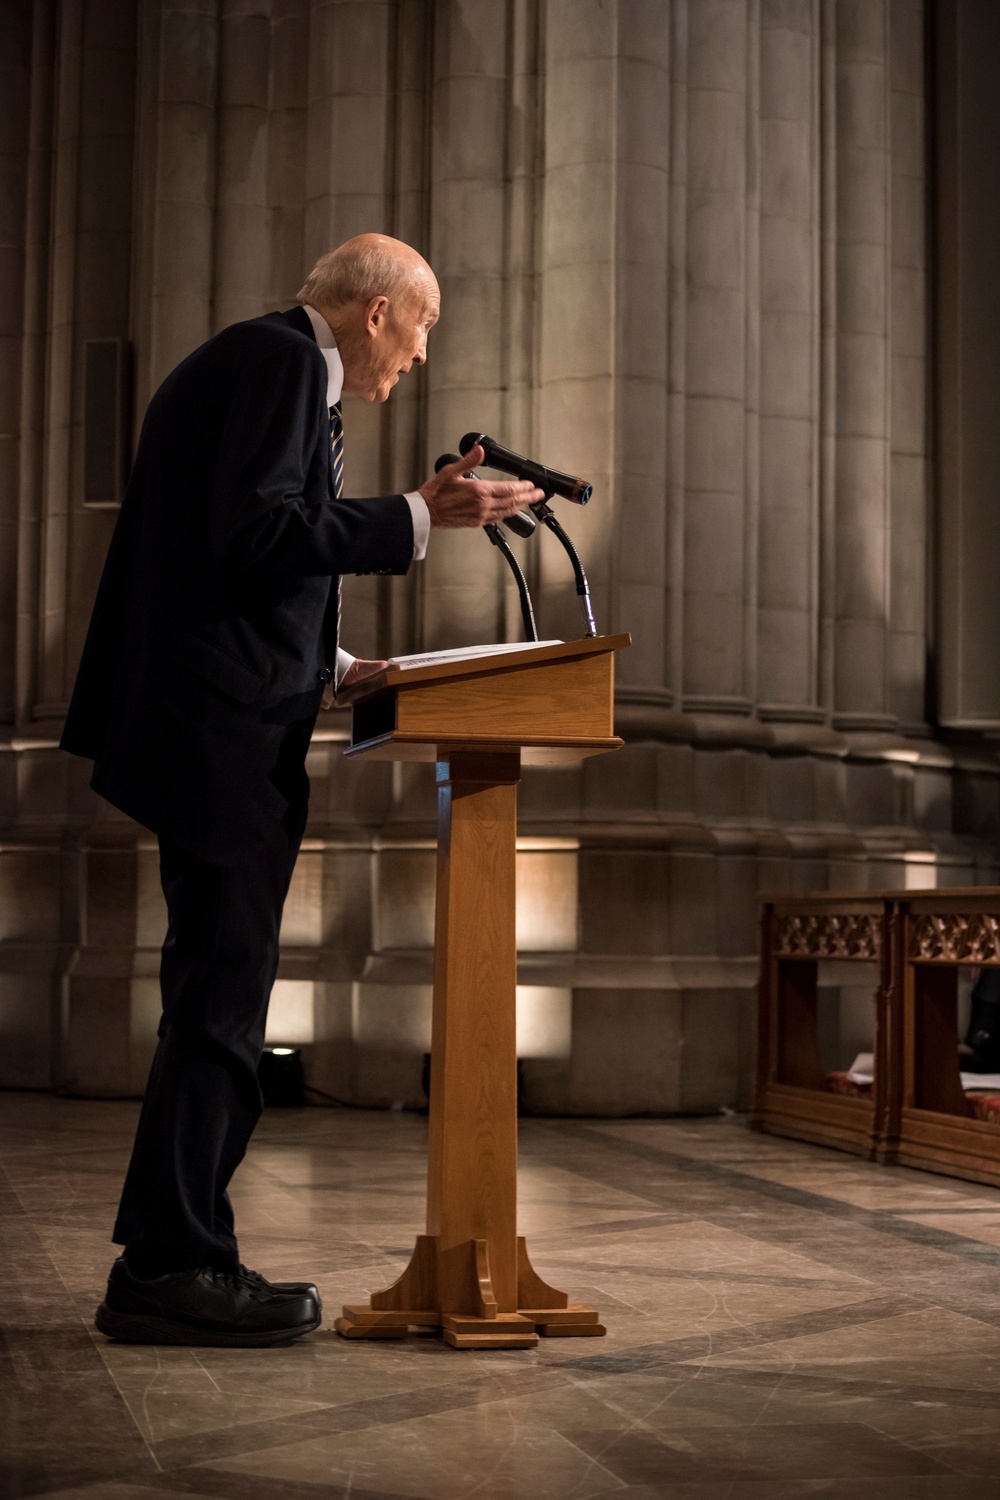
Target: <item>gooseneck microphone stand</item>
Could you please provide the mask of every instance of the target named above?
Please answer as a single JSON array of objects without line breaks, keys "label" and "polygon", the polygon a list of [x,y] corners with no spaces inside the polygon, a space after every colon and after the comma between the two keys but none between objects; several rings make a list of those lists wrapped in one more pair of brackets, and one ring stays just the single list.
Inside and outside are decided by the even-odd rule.
[{"label": "gooseneck microphone stand", "polygon": [[526,638],[532,642],[539,639],[529,591],[525,576],[519,563],[497,523],[487,523],[483,528],[492,544],[497,547],[506,560],[513,574],[517,587],[521,612]]},{"label": "gooseneck microphone stand", "polygon": [[[524,630],[528,640],[535,641],[539,640],[528,584],[519,562],[511,549],[498,523],[487,523],[483,528],[492,544],[501,552],[512,572],[517,587]],[[504,523],[519,536],[526,537],[532,535],[535,529],[535,523],[530,516],[523,513],[516,513],[506,519]],[[458,455],[447,453],[439,456],[435,463],[435,473],[458,460]],[[474,477],[471,471],[466,477]]]},{"label": "gooseneck microphone stand", "polygon": [[550,496],[545,499],[532,503],[529,508],[539,521],[547,527],[557,539],[569,557],[574,573],[576,592],[580,599],[586,625],[585,637],[594,638],[597,634],[588,581],[581,559],[574,545],[548,504]]},{"label": "gooseneck microphone stand", "polygon": [[592,486],[582,478],[546,467],[508,449],[484,433],[470,431],[463,436],[459,445],[462,454],[466,455],[477,447],[483,451],[486,465],[514,475],[517,479],[529,481],[542,491],[543,499],[530,505],[529,509],[555,536],[569,557],[573,570],[577,595],[580,599],[585,619],[585,636],[594,639],[597,635],[588,581],[578,552],[547,503],[556,495],[582,505],[588,504],[592,494]]}]

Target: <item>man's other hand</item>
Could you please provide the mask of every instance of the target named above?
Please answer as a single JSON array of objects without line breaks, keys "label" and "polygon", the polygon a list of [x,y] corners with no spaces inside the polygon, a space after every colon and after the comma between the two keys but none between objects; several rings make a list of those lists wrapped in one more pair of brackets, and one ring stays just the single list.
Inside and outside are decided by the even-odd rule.
[{"label": "man's other hand", "polygon": [[[385,660],[354,659],[337,685],[336,692],[341,692],[372,676],[385,669],[388,664]],[[332,681],[325,688],[321,705],[323,709],[329,709],[335,706],[336,696]]]},{"label": "man's other hand", "polygon": [[478,527],[498,521],[531,503],[544,499],[544,492],[528,481],[510,481],[494,482],[463,477],[466,472],[484,462],[485,456],[482,447],[477,445],[455,463],[444,467],[421,486],[419,492],[426,502],[430,515],[432,529]]}]

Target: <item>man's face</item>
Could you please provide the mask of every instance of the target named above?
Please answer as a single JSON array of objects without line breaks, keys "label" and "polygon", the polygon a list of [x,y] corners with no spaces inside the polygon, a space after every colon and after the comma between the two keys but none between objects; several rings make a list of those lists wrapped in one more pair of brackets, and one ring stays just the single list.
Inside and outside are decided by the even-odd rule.
[{"label": "man's face", "polygon": [[409,371],[414,363],[423,364],[426,359],[427,337],[439,315],[439,294],[435,284],[423,280],[416,282],[392,299],[376,298],[364,311],[364,337],[358,351],[360,368],[350,372],[352,390],[366,400],[384,402],[401,376]]}]

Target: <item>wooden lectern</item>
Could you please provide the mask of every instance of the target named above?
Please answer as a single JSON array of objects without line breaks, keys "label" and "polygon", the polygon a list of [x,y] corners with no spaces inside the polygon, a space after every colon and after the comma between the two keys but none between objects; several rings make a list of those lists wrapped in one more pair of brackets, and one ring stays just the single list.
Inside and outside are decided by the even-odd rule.
[{"label": "wooden lectern", "polygon": [[573,1304],[534,1273],[517,1227],[516,970],[515,909],[516,790],[522,763],[565,766],[622,744],[613,731],[613,652],[631,643],[628,635],[615,635],[417,668],[390,667],[343,696],[354,705],[350,756],[437,762],[438,848],[426,1234],[418,1236],[413,1257],[400,1279],[365,1305],[347,1305],[334,1326],[347,1338],[401,1338],[410,1327],[441,1328],[446,1341],[458,1347],[533,1347],[539,1336],[591,1336],[604,1334],[596,1309]]}]

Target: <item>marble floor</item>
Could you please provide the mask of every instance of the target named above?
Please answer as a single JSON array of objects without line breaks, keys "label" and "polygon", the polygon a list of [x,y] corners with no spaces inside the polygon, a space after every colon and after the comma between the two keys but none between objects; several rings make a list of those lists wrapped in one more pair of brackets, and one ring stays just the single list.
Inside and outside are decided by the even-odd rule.
[{"label": "marble floor", "polygon": [[339,1306],[395,1279],[421,1226],[426,1120],[414,1115],[313,1109],[265,1116],[235,1190],[244,1258],[271,1276],[315,1276],[323,1291],[329,1322],[316,1334],[282,1350],[161,1350],[110,1344],[91,1327],[112,1253],[106,1238],[136,1112],[135,1106],[0,1093],[0,1496],[95,1500],[153,1500],[164,1495],[249,1500],[468,1500],[584,1500],[592,1495],[670,1500],[789,1500],[812,1496],[882,1500],[985,1500],[1000,1493],[1000,1192],[925,1174],[878,1168],[837,1153],[753,1135],[741,1119],[522,1122],[521,1219],[539,1273],[602,1311],[607,1338],[543,1341],[535,1351],[457,1351],[426,1335],[403,1343],[345,1343],[329,1326]]}]

